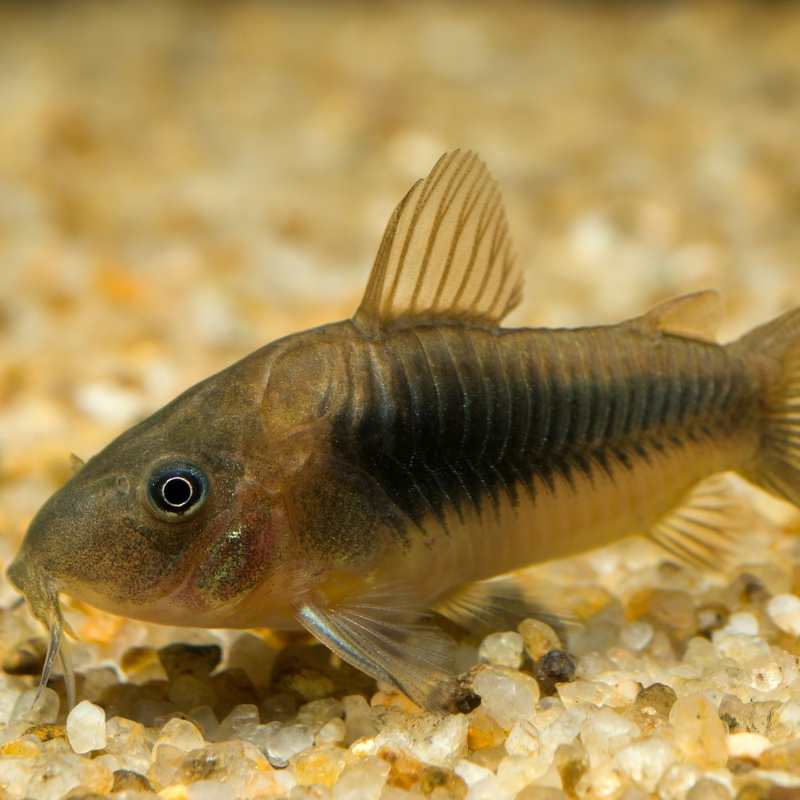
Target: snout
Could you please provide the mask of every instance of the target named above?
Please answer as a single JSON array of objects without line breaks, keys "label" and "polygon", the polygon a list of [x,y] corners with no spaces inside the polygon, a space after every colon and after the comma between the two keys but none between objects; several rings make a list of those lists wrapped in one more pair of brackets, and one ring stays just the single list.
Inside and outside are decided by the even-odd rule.
[{"label": "snout", "polygon": [[86,559],[86,535],[98,515],[98,495],[103,496],[103,487],[93,483],[81,485],[73,478],[49,498],[32,520],[19,551],[8,571],[9,578],[13,584],[22,590],[22,585],[31,580],[30,574],[44,572],[56,579],[60,576],[73,570]]}]

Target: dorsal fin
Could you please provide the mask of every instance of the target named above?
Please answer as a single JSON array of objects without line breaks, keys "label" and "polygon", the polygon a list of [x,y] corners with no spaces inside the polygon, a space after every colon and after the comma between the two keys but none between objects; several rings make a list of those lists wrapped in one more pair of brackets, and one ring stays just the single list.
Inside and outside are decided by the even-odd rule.
[{"label": "dorsal fin", "polygon": [[634,321],[639,326],[657,330],[664,334],[713,343],[716,343],[716,333],[722,317],[722,302],[720,294],[715,290],[705,290],[670,299],[659,304]]},{"label": "dorsal fin", "polygon": [[416,183],[394,211],[379,248],[362,302],[352,320],[366,333],[377,334],[411,323],[430,322],[466,323],[496,328],[500,322],[521,300],[522,277],[515,258],[499,188],[476,153],[456,151],[442,156],[426,179]]}]

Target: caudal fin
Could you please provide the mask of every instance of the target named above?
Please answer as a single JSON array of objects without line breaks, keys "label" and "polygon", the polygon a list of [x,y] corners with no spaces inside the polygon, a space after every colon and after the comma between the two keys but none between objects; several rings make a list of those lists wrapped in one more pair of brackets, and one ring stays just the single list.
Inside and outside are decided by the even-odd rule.
[{"label": "caudal fin", "polygon": [[758,457],[749,478],[764,488],[800,507],[800,308],[785,313],[771,322],[752,331],[733,345],[748,357],[758,358],[763,367],[766,384],[766,394],[764,402],[765,428]]}]

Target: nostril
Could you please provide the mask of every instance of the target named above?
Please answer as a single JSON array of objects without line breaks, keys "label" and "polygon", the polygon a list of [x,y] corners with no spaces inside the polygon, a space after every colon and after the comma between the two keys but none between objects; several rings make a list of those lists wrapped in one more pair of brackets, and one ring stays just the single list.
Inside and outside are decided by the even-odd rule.
[{"label": "nostril", "polygon": [[129,482],[125,476],[118,477],[116,482],[118,490],[123,494],[127,494],[129,491]]}]

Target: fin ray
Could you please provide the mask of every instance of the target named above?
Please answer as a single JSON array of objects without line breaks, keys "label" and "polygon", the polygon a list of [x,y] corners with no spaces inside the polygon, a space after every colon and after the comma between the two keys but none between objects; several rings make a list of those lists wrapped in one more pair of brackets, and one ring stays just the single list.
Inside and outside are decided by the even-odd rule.
[{"label": "fin ray", "polygon": [[71,453],[69,458],[71,471],[76,475],[85,465],[85,461],[75,454]]},{"label": "fin ray", "polygon": [[413,320],[472,324],[494,327],[521,301],[522,276],[513,251],[503,204],[497,184],[475,153],[455,151],[443,155],[426,179],[415,184],[393,213],[378,251],[364,296],[353,320],[364,332],[376,335]]},{"label": "fin ray", "polygon": [[375,678],[391,683],[399,688],[414,702],[432,713],[445,713],[449,703],[448,681],[453,677],[448,668],[450,640],[435,624],[432,618],[414,599],[412,593],[404,586],[394,584],[373,588],[370,592],[338,605],[327,604],[313,592],[299,599],[292,607],[301,624],[344,660]]},{"label": "fin ray", "polygon": [[800,507],[800,309],[795,309],[750,332],[730,347],[749,360],[758,359],[760,369],[767,378],[764,414],[761,424],[763,432],[759,451],[751,468],[744,475],[766,490]]},{"label": "fin ray", "polygon": [[727,473],[721,473],[701,481],[688,494],[683,503],[664,517],[649,531],[648,536],[680,561],[696,567],[713,569],[717,571],[727,569],[746,555],[738,542],[741,534],[754,528],[756,516],[751,504],[737,492]]},{"label": "fin ray", "polygon": [[561,597],[561,591],[556,587],[531,578],[525,579],[514,572],[491,579],[464,584],[437,600],[432,609],[464,629],[472,630],[477,626],[485,633],[515,630],[524,619],[535,618],[558,630],[571,622],[575,616],[570,612],[567,598]]}]

